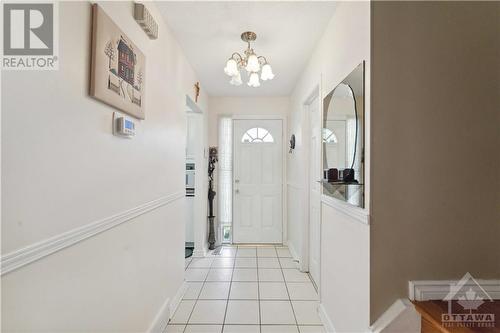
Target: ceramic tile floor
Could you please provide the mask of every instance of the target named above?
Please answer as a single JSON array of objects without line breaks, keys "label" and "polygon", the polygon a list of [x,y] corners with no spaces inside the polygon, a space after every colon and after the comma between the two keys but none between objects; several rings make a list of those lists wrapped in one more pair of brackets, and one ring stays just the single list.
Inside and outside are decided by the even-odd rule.
[{"label": "ceramic tile floor", "polygon": [[188,289],[167,328],[167,332],[232,333],[321,333],[325,332],[317,312],[318,296],[308,275],[299,271],[287,248],[283,246],[225,246],[219,255],[211,255],[204,258],[186,258],[186,278]]}]

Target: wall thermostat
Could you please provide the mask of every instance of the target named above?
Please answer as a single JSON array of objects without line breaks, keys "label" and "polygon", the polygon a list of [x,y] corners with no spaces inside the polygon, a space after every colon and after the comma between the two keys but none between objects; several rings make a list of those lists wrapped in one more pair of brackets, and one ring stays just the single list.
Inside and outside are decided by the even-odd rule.
[{"label": "wall thermostat", "polygon": [[113,127],[114,131],[114,135],[131,138],[131,137],[135,136],[135,123],[131,118],[127,117],[115,112],[114,115],[114,122]]}]

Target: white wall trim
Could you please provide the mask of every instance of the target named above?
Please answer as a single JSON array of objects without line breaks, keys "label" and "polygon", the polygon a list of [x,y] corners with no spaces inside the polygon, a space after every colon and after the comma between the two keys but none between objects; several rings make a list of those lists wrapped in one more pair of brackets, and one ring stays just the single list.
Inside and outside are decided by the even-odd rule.
[{"label": "white wall trim", "polygon": [[351,205],[345,202],[341,201],[329,196],[323,194],[321,199],[322,203],[339,211],[353,218],[358,222],[369,225],[369,215],[368,210],[357,207]]},{"label": "white wall trim", "polygon": [[184,281],[180,287],[173,298],[167,298],[160,308],[155,317],[148,331],[150,333],[164,333],[170,320],[173,316],[183,297],[188,288],[188,285],[186,281]]},{"label": "white wall trim", "polygon": [[325,309],[322,303],[318,306],[318,313],[322,323],[327,333],[334,333],[336,332],[332,322],[328,315],[327,314]]},{"label": "white wall trim", "polygon": [[287,184],[288,187],[300,190],[304,189],[304,185],[297,183],[288,181]]},{"label": "white wall trim", "polygon": [[186,95],[186,105],[190,110],[191,112],[203,114],[203,112],[197,104],[193,101],[189,95]]},{"label": "white wall trim", "polygon": [[[460,281],[456,280],[422,280],[420,281],[409,281],[409,299],[413,301],[440,300],[444,299],[450,291],[450,286],[455,285]],[[493,299],[500,299],[500,280],[493,280],[475,279],[482,289]],[[471,281],[467,281],[463,286],[467,288],[478,289],[478,285]]]},{"label": "white wall trim", "polygon": [[[318,98],[318,104],[319,122],[318,127],[322,129],[323,119],[323,100],[321,94],[321,74],[316,84],[302,104],[303,120],[302,134],[303,140],[303,165],[305,172],[303,176],[305,185],[302,194],[304,205],[302,212],[303,216],[301,252],[300,270],[304,272],[310,272],[311,235],[311,223],[310,219],[311,197],[311,178],[312,170],[310,169],[311,147],[311,129],[312,125],[311,116],[311,106],[314,99]],[[318,287],[318,292],[321,296],[321,250],[322,246],[321,241],[321,222],[322,218],[321,207],[321,198],[322,190],[320,186],[319,192],[319,196],[317,204],[319,205],[319,234],[320,236],[318,240],[319,244],[319,275],[314,283]],[[318,148],[321,169],[323,169],[323,148],[321,144]],[[318,172],[321,170],[315,170]]]},{"label": "white wall trim", "polygon": [[178,192],[148,202],[136,207],[103,219],[63,233],[6,254],[1,257],[1,275],[3,275],[70,246],[131,220],[139,216],[175,201],[185,197],[185,192]]},{"label": "white wall trim", "polygon": [[293,242],[286,242],[285,246],[286,245],[287,245],[291,255],[293,259],[298,261],[300,265],[300,257],[297,252],[292,243]]},{"label": "white wall trim", "polygon": [[183,281],[183,282],[181,286],[174,297],[173,298],[169,305],[169,319],[173,318],[174,314],[182,300],[188,288],[188,285],[186,281]]},{"label": "white wall trim", "polygon": [[[375,322],[370,328],[370,332],[376,333],[380,333],[398,318],[402,314],[406,311],[414,307],[412,303],[406,299],[397,299]],[[416,332],[420,332],[420,327],[415,327],[414,330]]]},{"label": "white wall trim", "polygon": [[199,249],[195,248],[193,252],[192,257],[206,257],[209,251],[208,249],[208,245],[206,243],[203,248]]},{"label": "white wall trim", "polygon": [[283,120],[284,123],[287,120],[286,115],[253,115],[249,114],[247,115],[234,114],[229,116],[234,120]]},{"label": "white wall trim", "polygon": [[167,298],[160,308],[153,321],[149,329],[148,330],[149,333],[162,333],[166,331],[166,328],[170,319],[170,312],[169,314],[170,306],[170,298]]}]

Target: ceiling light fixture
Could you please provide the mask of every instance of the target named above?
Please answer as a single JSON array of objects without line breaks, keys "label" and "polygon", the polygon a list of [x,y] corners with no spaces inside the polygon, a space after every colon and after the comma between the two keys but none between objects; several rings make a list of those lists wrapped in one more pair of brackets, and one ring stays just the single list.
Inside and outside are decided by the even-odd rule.
[{"label": "ceiling light fixture", "polygon": [[242,82],[240,70],[245,69],[249,78],[247,85],[255,88],[260,86],[259,75],[260,70],[260,79],[264,81],[273,79],[274,75],[271,67],[266,58],[262,56],[257,56],[251,47],[250,42],[256,41],[257,35],[253,32],[248,31],[241,34],[241,39],[247,43],[247,49],[244,51],[243,56],[237,52],[233,53],[231,57],[227,61],[224,70],[225,74],[231,77],[230,84],[237,86],[241,85]]}]

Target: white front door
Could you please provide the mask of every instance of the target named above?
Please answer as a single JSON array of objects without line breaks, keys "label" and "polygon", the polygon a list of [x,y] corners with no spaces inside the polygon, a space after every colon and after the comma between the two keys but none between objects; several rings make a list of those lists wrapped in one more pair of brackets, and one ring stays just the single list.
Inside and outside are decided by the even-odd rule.
[{"label": "white front door", "polygon": [[234,120],[233,133],[233,229],[233,243],[282,243],[282,185],[283,173],[282,120]]},{"label": "white front door", "polygon": [[310,132],[309,167],[309,273],[317,287],[319,286],[320,272],[320,222],[321,218],[320,205],[321,200],[320,195],[321,192],[318,180],[322,179],[321,174],[321,149],[322,141],[321,120],[319,99],[317,96],[309,105]]}]

